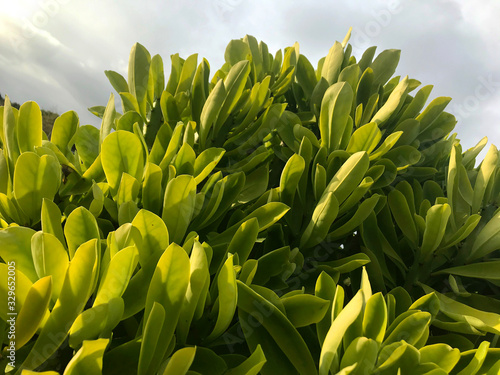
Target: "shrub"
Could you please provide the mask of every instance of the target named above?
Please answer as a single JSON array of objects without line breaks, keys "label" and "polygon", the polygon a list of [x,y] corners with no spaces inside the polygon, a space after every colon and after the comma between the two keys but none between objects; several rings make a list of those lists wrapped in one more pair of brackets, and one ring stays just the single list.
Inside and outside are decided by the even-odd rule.
[{"label": "shrub", "polygon": [[[71,374],[335,374],[496,374],[500,367],[499,262],[500,234],[498,151],[493,145],[477,168],[475,160],[487,140],[464,152],[452,131],[457,120],[444,110],[451,98],[438,97],[425,106],[432,88],[407,77],[393,77],[401,52],[387,49],[375,58],[375,47],[370,48],[357,61],[347,40],[336,42],[315,69],[296,44],[272,55],[265,44],[248,35],[227,45],[224,65],[210,78],[210,66],[204,58],[199,65],[196,54],[184,59],[172,54],[172,71],[166,82],[160,55],[152,56],[140,43],[132,46],[127,80],[113,70],[105,73],[121,99],[122,113],[116,111],[113,93],[106,105],[89,108],[102,120],[100,129],[80,125],[76,112],[66,112],[55,120],[50,142],[42,130],[42,114],[36,102],[26,102],[17,111],[7,98],[1,110],[0,215],[1,298],[6,301],[14,292],[6,280],[15,265],[15,303],[2,305],[4,356],[1,362],[7,373],[30,374],[33,370]],[[9,311],[18,312],[15,327],[16,367],[8,357],[10,341]]]}]

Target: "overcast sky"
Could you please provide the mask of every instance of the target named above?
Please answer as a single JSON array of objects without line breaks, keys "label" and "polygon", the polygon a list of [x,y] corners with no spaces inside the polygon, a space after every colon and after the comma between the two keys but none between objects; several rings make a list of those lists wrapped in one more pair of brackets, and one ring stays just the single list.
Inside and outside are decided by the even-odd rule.
[{"label": "overcast sky", "polygon": [[112,89],[103,71],[108,69],[115,70],[126,76],[129,52],[134,42],[140,42],[153,54],[159,54],[163,57],[166,73],[170,70],[170,54],[179,53],[184,58],[195,52],[209,60],[213,74],[222,63],[225,47],[229,41],[249,34],[267,43],[271,53],[299,41],[301,52],[314,64],[325,55],[336,40],[342,41],[349,27],[353,27],[351,42],[355,56],[359,58],[367,47],[377,45],[379,53],[384,49],[395,48],[403,50],[397,73],[434,85],[432,96],[450,96],[454,99],[447,109],[460,119],[456,129],[465,149],[471,147],[486,135],[493,144],[500,145],[500,0],[483,0],[479,3],[468,0],[366,0],[314,1],[282,0],[144,1],[145,5],[136,0],[0,0],[0,93],[17,102],[36,100],[42,108],[62,113],[72,109],[78,112],[82,124],[100,125],[100,120],[85,109],[95,105],[105,105]]}]

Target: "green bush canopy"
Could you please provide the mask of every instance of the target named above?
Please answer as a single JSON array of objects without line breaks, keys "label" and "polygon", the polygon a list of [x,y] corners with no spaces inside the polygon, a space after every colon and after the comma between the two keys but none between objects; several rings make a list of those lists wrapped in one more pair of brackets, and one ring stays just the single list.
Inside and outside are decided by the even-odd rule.
[{"label": "green bush canopy", "polygon": [[42,113],[35,102],[25,102],[17,111],[7,97],[1,110],[0,197],[0,317],[3,347],[1,366],[8,374],[137,374],[141,375],[350,374],[498,374],[500,370],[500,209],[499,151],[492,145],[481,163],[476,158],[487,142],[486,138],[464,153],[454,133],[455,117],[444,110],[452,98],[438,97],[425,105],[433,87],[407,77],[394,76],[401,51],[388,49],[377,55],[373,46],[358,59],[352,55],[348,35],[342,43],[336,42],[314,68],[296,44],[272,55],[265,44],[250,36],[231,41],[224,52],[225,64],[211,76],[209,63],[195,54],[184,59],[172,54],[170,77],[165,78],[162,58],[136,43],[131,50],[127,79],[115,71],[104,72],[121,100],[121,113],[115,107],[115,94],[106,105],[89,108],[102,122],[100,128],[81,124],[74,110],[56,118],[50,140],[42,130]]}]

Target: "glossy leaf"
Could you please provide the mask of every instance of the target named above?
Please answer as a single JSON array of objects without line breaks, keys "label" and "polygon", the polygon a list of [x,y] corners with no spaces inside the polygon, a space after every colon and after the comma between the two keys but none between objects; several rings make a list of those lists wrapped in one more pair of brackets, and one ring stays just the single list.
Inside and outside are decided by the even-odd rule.
[{"label": "glossy leaf", "polygon": [[132,133],[125,131],[119,130],[112,133],[104,139],[102,146],[101,157],[103,169],[112,192],[116,194],[124,172],[129,174],[137,180],[142,181],[145,162],[142,150],[142,144],[138,137]]},{"label": "glossy leaf", "polygon": [[345,83],[335,83],[326,90],[321,106],[321,112],[319,122],[319,127],[322,141],[321,145],[326,147],[330,152],[334,150],[338,149],[347,121],[350,112],[353,99],[353,92],[351,87]]},{"label": "glossy leaf", "polygon": [[162,375],[183,375],[187,374],[190,367],[195,357],[196,353],[196,347],[187,347],[178,350],[173,354],[168,363],[165,369],[162,373]]},{"label": "glossy leaf", "polygon": [[[259,322],[265,329],[285,354],[289,360],[301,374],[316,374],[317,370],[310,352],[302,338],[287,318],[273,305],[260,295],[244,284],[237,280],[238,290],[238,307],[258,319],[261,317]],[[263,318],[259,310],[267,311],[266,319]]]},{"label": "glossy leaf", "polygon": [[326,236],[330,227],[337,216],[339,205],[334,193],[330,192],[323,195],[314,211],[310,222],[306,228],[301,238],[300,246],[304,248],[309,248],[321,243]]},{"label": "glossy leaf", "polygon": [[425,231],[424,231],[421,249],[421,257],[424,259],[436,250],[443,239],[450,215],[451,215],[451,207],[447,204],[439,204],[433,206],[427,211]]},{"label": "glossy leaf", "polygon": [[233,266],[233,259],[234,255],[231,255],[225,262],[217,277],[217,283],[219,295],[218,300],[219,300],[218,315],[215,327],[211,334],[207,338],[207,340],[211,340],[221,335],[229,326],[235,313],[238,296],[238,290],[236,284],[236,275]]},{"label": "glossy leaf", "polygon": [[320,298],[309,294],[301,294],[280,299],[286,311],[286,316],[296,328],[308,326],[320,322],[327,312],[329,305],[329,301]]},{"label": "glossy leaf", "polygon": [[42,278],[51,276],[52,290],[52,300],[55,302],[59,297],[61,290],[69,264],[68,253],[56,237],[48,233],[37,232],[31,239],[31,247],[33,262],[38,278]]},{"label": "glossy leaf", "polygon": [[166,225],[172,242],[181,243],[194,213],[196,195],[196,183],[194,177],[186,175],[182,175],[173,179],[168,183],[165,191],[162,218]]},{"label": "glossy leaf", "polygon": [[64,229],[64,233],[67,240],[70,258],[73,258],[78,247],[82,244],[92,239],[99,239],[100,237],[99,229],[95,218],[88,210],[83,207],[79,207],[72,212],[68,217]]},{"label": "glossy leaf", "polygon": [[16,349],[18,349],[25,345],[34,335],[48,313],[48,308],[52,293],[52,281],[51,276],[46,276],[33,284],[27,294],[25,302],[16,319],[15,328],[16,342],[15,340]]},{"label": "glossy leaf", "polygon": [[61,178],[61,167],[54,157],[47,155],[39,156],[32,152],[24,152],[17,160],[14,172],[14,193],[17,202],[25,214],[35,223],[39,221],[42,203],[44,198],[52,200],[59,189]]},{"label": "glossy leaf", "polygon": [[154,303],[160,303],[165,312],[165,317],[163,325],[161,329],[153,328],[158,331],[159,337],[153,354],[148,366],[141,367],[147,373],[157,371],[163,357],[164,356],[173,337],[174,331],[178,321],[182,305],[189,282],[189,274],[190,264],[188,256],[183,248],[173,243],[168,247],[160,258],[157,265],[147,293],[147,297],[145,306],[144,321],[147,322]]},{"label": "glossy leaf", "polygon": [[259,344],[251,355],[242,363],[236,367],[230,369],[225,373],[228,375],[257,375],[262,368],[266,362],[266,358],[263,351],[261,346]]},{"label": "glossy leaf", "polygon": [[109,339],[97,339],[99,340],[88,341],[84,341],[81,348],[70,361],[67,366],[63,375],[84,375],[82,374],[95,375],[102,373],[103,358],[104,352],[109,343]]},{"label": "glossy leaf", "polygon": [[25,103],[19,108],[18,129],[18,135],[22,135],[18,139],[19,149],[21,153],[29,151],[34,151],[36,147],[42,146],[42,114],[37,103],[30,101]]},{"label": "glossy leaf", "polygon": [[496,260],[497,261],[492,261],[475,263],[462,266],[448,268],[435,273],[437,274],[442,273],[447,273],[460,276],[476,278],[491,280],[500,280],[500,273],[498,272],[500,265],[500,261]]},{"label": "glossy leaf", "polygon": [[[91,289],[95,275],[98,258],[97,247],[98,241],[94,239],[82,244],[79,248],[71,262],[61,289],[60,296],[29,354],[22,365],[29,369],[33,369],[44,363],[57,349],[64,341],[73,322],[84,307],[86,302],[92,291]],[[53,336],[55,331],[60,333],[57,337]]]}]

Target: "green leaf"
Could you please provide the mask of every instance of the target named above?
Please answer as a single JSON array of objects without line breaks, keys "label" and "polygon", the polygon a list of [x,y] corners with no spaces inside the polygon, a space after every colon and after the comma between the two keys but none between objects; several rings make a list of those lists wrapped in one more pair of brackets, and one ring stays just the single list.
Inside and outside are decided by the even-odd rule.
[{"label": "green leaf", "polygon": [[257,375],[262,368],[266,362],[266,358],[263,351],[261,346],[257,344],[257,347],[252,353],[246,360],[236,367],[229,369],[226,373],[226,375]]},{"label": "green leaf", "polygon": [[95,339],[99,337],[104,337],[109,335],[111,330],[118,324],[122,317],[124,308],[124,301],[120,298],[116,298],[110,300],[107,302],[83,311],[74,321],[69,332],[69,346],[73,348],[78,349],[85,340]]},{"label": "green leaf", "polygon": [[[294,366],[300,374],[317,374],[317,370],[310,352],[303,339],[293,326],[291,322],[271,303],[246,285],[238,280],[237,282],[238,288],[238,308],[252,315],[265,329]],[[265,319],[260,311],[266,311]]]},{"label": "green leaf", "polygon": [[136,135],[127,131],[119,130],[108,135],[103,141],[101,155],[102,167],[113,195],[117,193],[122,176],[124,172],[134,177],[137,181],[142,182],[145,162],[142,147],[142,143]]},{"label": "green leaf", "polygon": [[451,97],[438,97],[433,100],[425,109],[422,113],[417,116],[416,118],[420,123],[421,134],[434,122],[443,111],[451,100]]},{"label": "green leaf", "polygon": [[379,346],[375,340],[364,337],[358,337],[349,345],[341,359],[340,368],[345,370],[350,366],[355,366],[350,372],[345,372],[343,373],[356,374],[363,374],[372,373],[376,363]]},{"label": "green leaf", "polygon": [[329,152],[336,150],[339,148],[342,136],[347,123],[348,118],[351,111],[351,107],[353,100],[353,91],[349,84],[344,82],[331,85],[325,92],[321,105],[321,109],[319,121],[319,127],[321,135],[321,145],[326,147]]},{"label": "green leaf", "polygon": [[448,135],[454,128],[457,122],[457,120],[454,115],[446,112],[442,112],[432,123],[427,129],[418,136],[418,139],[421,143],[426,142],[442,139]]},{"label": "green leaf", "polygon": [[79,118],[76,112],[72,111],[68,111],[57,117],[55,121],[52,129],[51,138],[51,143],[57,146],[60,151],[65,155],[69,155],[71,146],[70,142],[73,138],[77,131],[79,124]]},{"label": "green leaf", "polygon": [[103,358],[104,352],[109,343],[109,339],[96,339],[98,340],[84,341],[80,349],[69,362],[65,370],[63,375],[97,375],[102,373]]},{"label": "green leaf", "polygon": [[280,299],[286,311],[286,315],[295,328],[308,326],[320,322],[323,318],[328,310],[330,304],[329,301],[309,294],[300,294]]},{"label": "green leaf", "polygon": [[[23,308],[29,291],[33,284],[23,272],[17,269],[16,268],[15,281],[15,311],[18,312]],[[0,279],[2,282],[0,285],[0,297],[4,299],[4,301],[8,301],[9,291],[11,291],[9,287],[9,276],[11,276],[12,270],[12,264],[10,268],[7,263],[0,263]],[[7,322],[12,312],[8,303],[0,304],[0,316],[3,321]]]},{"label": "green leaf", "polygon": [[42,203],[44,198],[51,200],[53,199],[59,188],[61,180],[61,168],[58,162],[54,157],[47,155],[39,156],[32,152],[24,152],[17,160],[14,172],[14,193],[17,202],[25,214],[30,218],[33,223],[37,223],[40,219]]},{"label": "green leaf", "polygon": [[140,185],[138,181],[132,176],[125,172],[122,172],[121,178],[117,193],[115,199],[120,211],[121,206],[126,203],[131,202],[136,202],[139,193]]},{"label": "green leaf", "polygon": [[382,107],[378,111],[373,117],[371,121],[375,122],[381,126],[385,124],[389,120],[393,114],[397,113],[402,106],[404,102],[408,92],[408,76],[406,76],[396,87],[391,93],[389,97]]},{"label": "green leaf", "polygon": [[375,207],[379,201],[381,196],[375,194],[369,198],[364,200],[360,205],[352,217],[344,224],[340,227],[336,229],[328,234],[328,240],[335,240],[343,237],[347,235],[355,230],[366,220]]},{"label": "green leaf", "polygon": [[332,313],[334,299],[336,294],[336,286],[335,282],[330,275],[323,271],[322,271],[318,278],[316,282],[315,289],[315,295],[320,298],[330,301],[327,311],[321,321],[316,323],[316,330],[318,338],[320,345],[322,345],[329,329],[331,324],[333,312]]},{"label": "green leaf", "polygon": [[129,92],[136,97],[139,104],[141,116],[146,117],[146,105],[147,93],[149,74],[149,70],[151,58],[149,53],[145,47],[138,43],[135,43],[130,52],[128,68],[128,82]]},{"label": "green leaf", "polygon": [[431,315],[429,312],[416,312],[401,320],[392,330],[388,330],[386,337],[381,346],[385,347],[400,340],[402,336],[408,344],[415,345],[421,338],[431,321]]},{"label": "green leaf", "polygon": [[196,347],[186,347],[176,351],[169,360],[169,361],[165,369],[162,373],[162,375],[183,375],[187,374],[190,367],[195,357],[196,351]]},{"label": "green leaf", "polygon": [[248,58],[251,53],[249,45],[240,39],[234,39],[229,42],[226,48],[224,55],[225,61],[231,65],[235,65],[237,63],[242,60],[249,60]]},{"label": "green leaf", "polygon": [[305,167],[305,161],[301,156],[297,154],[293,154],[288,160],[283,168],[280,179],[280,198],[282,202],[290,206],[292,206],[295,194],[301,177]]},{"label": "green leaf", "polygon": [[458,373],[458,375],[467,375],[469,374],[474,375],[479,371],[487,356],[490,345],[489,341],[483,341],[477,350],[475,350],[474,356],[467,366],[463,370]]},{"label": "green leaf", "polygon": [[17,136],[16,126],[17,122],[17,116],[16,109],[12,107],[9,97],[6,95],[5,97],[4,108],[2,115],[3,115],[2,130],[3,130],[2,139],[6,153],[5,157],[8,162],[8,167],[11,177],[14,165],[20,153]]},{"label": "green leaf", "polygon": [[490,253],[496,250],[500,247],[500,213],[496,213],[479,232],[473,243],[472,249],[469,254],[467,261],[469,262],[473,260],[481,258]]},{"label": "green leaf", "polygon": [[[58,348],[64,341],[73,322],[83,309],[92,291],[91,287],[97,271],[98,253],[98,241],[94,239],[82,244],[76,252],[74,257],[71,262],[61,289],[60,296],[39,335],[32,349],[23,363],[22,367],[28,369],[35,369],[46,361]],[[58,332],[56,337],[53,332]]]},{"label": "green leaf", "polygon": [[194,164],[196,156],[195,152],[189,144],[183,143],[177,154],[174,159],[173,164],[176,170],[177,175],[187,174],[192,176],[194,169]]},{"label": "green leaf", "polygon": [[314,210],[311,220],[302,235],[300,242],[300,248],[310,248],[317,245],[323,241],[327,234],[333,222],[337,216],[339,208],[339,204],[333,192],[329,192],[323,195]]},{"label": "green leaf", "polygon": [[132,224],[134,226],[141,232],[143,243],[139,250],[139,260],[143,268],[153,254],[162,254],[169,244],[169,234],[166,226],[163,220],[153,213],[142,208],[133,219]]},{"label": "green leaf", "polygon": [[147,368],[147,374],[157,371],[173,337],[175,328],[177,325],[182,305],[189,282],[190,266],[190,261],[184,249],[173,242],[165,251],[158,262],[147,293],[144,316],[144,322],[147,322],[152,309],[155,302],[160,303],[165,311],[165,317],[163,325],[161,329],[155,328],[159,333],[159,337],[151,363]]},{"label": "green leaf", "polygon": [[208,61],[205,59],[201,62],[198,67],[193,80],[192,95],[192,101],[191,105],[193,121],[195,121],[198,125],[200,122],[200,118],[202,110],[208,96],[209,80],[210,67]]},{"label": "green leaf", "polygon": [[[104,112],[101,124],[99,135],[99,144],[101,147],[105,139],[111,132],[114,127],[114,122],[116,114],[115,109],[115,102],[114,95],[110,94],[107,105]],[[119,95],[121,96],[126,94],[131,95],[127,93],[123,93]]]},{"label": "green leaf", "polygon": [[139,375],[148,373],[148,369],[150,365],[156,350],[162,329],[165,323],[165,311],[162,304],[153,301],[153,305],[145,322],[143,334],[143,339],[141,345],[138,368],[138,373]]},{"label": "green leaf", "polygon": [[500,280],[500,273],[498,272],[500,268],[500,260],[492,260],[494,261],[481,262],[455,267],[445,269],[435,273],[436,274],[450,274],[467,277],[483,279],[490,280]]},{"label": "green leaf", "polygon": [[421,247],[421,259],[425,259],[431,255],[439,246],[444,236],[448,221],[451,214],[451,207],[447,204],[438,204],[433,206],[427,211],[426,224]]},{"label": "green leaf", "polygon": [[194,171],[193,175],[195,179],[196,184],[198,184],[208,177],[225,153],[225,149],[219,148],[210,148],[203,151],[196,159],[194,163]]},{"label": "green leaf", "polygon": [[84,243],[92,239],[99,239],[100,237],[99,227],[95,218],[85,207],[80,207],[71,212],[71,213],[68,217],[64,228],[64,232],[68,245],[68,250],[71,258],[73,258],[78,247]]},{"label": "green leaf", "polygon": [[52,292],[52,280],[51,276],[47,276],[40,279],[33,284],[27,294],[25,302],[22,308],[20,309],[15,322],[15,346],[17,350],[25,345],[34,335],[48,314],[48,308]]},{"label": "green leaf", "polygon": [[224,360],[213,351],[208,348],[200,347],[196,347],[196,353],[195,358],[193,362],[187,375],[203,374],[204,375],[220,375],[224,374],[227,369],[227,366]]},{"label": "green leaf", "polygon": [[344,53],[343,48],[341,43],[335,42],[333,46],[330,49],[328,54],[325,59],[321,72],[321,76],[325,78],[330,86],[337,82],[337,79],[339,75],[344,57]]},{"label": "green leaf", "polygon": [[218,310],[218,315],[215,327],[212,332],[207,338],[209,341],[221,335],[229,326],[233,318],[236,308],[238,296],[238,290],[236,284],[236,275],[233,266],[233,259],[234,255],[231,255],[225,262],[217,278],[217,283],[219,294],[218,299],[219,303]]},{"label": "green leaf", "polygon": [[197,60],[198,54],[195,53],[189,56],[184,62],[182,66],[182,69],[180,73],[179,80],[175,93],[173,93],[174,97],[180,93],[185,92],[191,89],[193,78],[196,70],[197,64]]},{"label": "green leaf", "polygon": [[342,204],[345,200],[359,184],[363,179],[366,172],[369,166],[369,161],[367,153],[363,151],[351,155],[347,161],[343,164],[328,184],[325,190],[324,195],[330,192],[334,193],[339,203]]},{"label": "green leaf", "polygon": [[373,151],[379,142],[382,136],[382,134],[376,122],[373,122],[362,126],[355,131],[351,137],[348,145],[346,151],[350,153],[354,153],[360,151],[365,151],[369,154]]},{"label": "green leaf", "polygon": [[121,250],[113,256],[107,268],[101,276],[98,290],[94,301],[93,306],[108,303],[111,299],[121,297],[127,287],[131,277],[137,265],[138,259],[138,251],[136,245],[132,246],[129,246]]},{"label": "green leaf", "polygon": [[241,224],[253,218],[257,218],[259,225],[259,232],[268,228],[280,219],[289,211],[289,207],[279,202],[270,202],[258,208],[239,222],[235,224],[213,239],[211,244],[225,243],[229,243]]},{"label": "green leaf", "polygon": [[460,359],[460,350],[455,348],[455,349],[445,344],[436,344],[432,345],[428,345],[424,347],[419,350],[420,354],[420,363],[434,363],[436,364],[448,373],[453,369]]},{"label": "green leaf", "polygon": [[125,92],[129,92],[128,84],[127,83],[124,77],[120,74],[114,71],[110,70],[105,70],[104,72],[110,82],[112,86],[117,92],[118,93]]},{"label": "green leaf", "polygon": [[427,85],[420,89],[403,112],[399,120],[399,124],[408,119],[413,119],[418,116],[420,112],[424,106],[433,88],[433,85]]},{"label": "green leaf", "polygon": [[210,278],[207,255],[204,247],[197,241],[195,241],[190,256],[190,269],[189,284],[187,288],[186,295],[182,305],[179,320],[177,327],[177,337],[180,343],[185,343],[187,338],[192,321],[198,306],[202,306],[204,308],[205,299],[207,294],[210,282]]},{"label": "green leaf", "polygon": [[408,167],[419,162],[422,155],[415,147],[405,145],[393,148],[385,154],[385,157],[393,162],[399,170],[403,170]]},{"label": "green leaf", "polygon": [[426,293],[434,292],[439,299],[441,312],[458,322],[465,322],[480,330],[496,334],[500,334],[500,315],[495,313],[487,312],[479,310],[454,300],[442,294],[423,284],[420,284]]},{"label": "green leaf", "polygon": [[37,275],[40,279],[44,277],[51,276],[52,280],[52,300],[55,302],[59,298],[61,290],[69,264],[68,253],[58,239],[49,233],[36,232],[31,239],[31,249],[33,262]]},{"label": "green leaf", "polygon": [[163,205],[162,187],[162,183],[163,175],[161,168],[155,164],[151,163],[147,163],[144,175],[144,180],[142,186],[142,202],[144,209],[152,212],[156,214],[159,214]]},{"label": "green leaf", "polygon": [[245,182],[245,186],[240,193],[237,199],[238,203],[247,203],[259,198],[268,190],[269,178],[269,165],[265,164],[258,168],[253,171],[246,176]]},{"label": "green leaf", "polygon": [[243,60],[232,66],[224,80],[224,84],[226,91],[226,96],[218,114],[217,119],[214,125],[214,134],[217,135],[222,126],[236,105],[241,96],[251,69],[249,61]]},{"label": "green leaf", "polygon": [[405,236],[411,241],[416,244],[418,241],[418,236],[414,220],[409,208],[407,201],[405,197],[399,190],[394,190],[389,193],[388,198],[388,203],[391,210],[393,216],[397,224]]},{"label": "green leaf", "polygon": [[165,82],[163,61],[160,55],[154,55],[151,61],[149,74],[148,85],[148,98],[151,104],[156,100],[160,99],[163,92],[165,88]]},{"label": "green leaf", "polygon": [[37,103],[32,101],[26,102],[20,107],[18,121],[18,129],[17,127],[19,149],[20,153],[28,151],[34,151],[36,147],[42,146],[42,114]]},{"label": "green leaf", "polygon": [[321,350],[319,366],[319,375],[328,375],[332,366],[334,359],[337,354],[337,350],[342,342],[342,338],[347,330],[356,319],[361,312],[365,302],[363,293],[360,289],[356,294],[333,321],[326,336]]},{"label": "green leaf", "polygon": [[[401,50],[391,49],[389,50],[385,50],[379,54],[376,58],[371,64],[371,68],[374,73],[373,85],[384,85],[393,75],[399,62],[400,58]],[[367,52],[371,52],[371,56],[373,56],[374,51],[367,50]],[[362,66],[361,61],[359,66]]]},{"label": "green leaf", "polygon": [[32,283],[39,279],[36,272],[31,253],[31,240],[36,231],[29,228],[17,226],[13,226],[8,228],[0,230],[0,256],[5,263],[15,262],[16,269],[22,272]]},{"label": "green leaf", "polygon": [[230,242],[228,248],[228,253],[237,254],[240,264],[244,264],[248,258],[250,254],[257,239],[259,231],[259,224],[258,219],[254,217],[242,223],[240,227],[237,230]]},{"label": "green leaf", "polygon": [[95,127],[91,125],[86,125],[79,127],[75,135],[75,146],[79,156],[84,163],[87,168],[95,161],[98,156],[99,152],[99,147],[100,131]]},{"label": "green leaf", "polygon": [[186,175],[181,175],[169,181],[165,193],[162,218],[166,225],[172,242],[181,243],[191,220],[194,212],[196,196],[196,183],[194,177]]},{"label": "green leaf", "polygon": [[258,266],[253,280],[253,284],[264,285],[268,282],[271,277],[275,276],[279,276],[283,278],[283,274],[290,262],[290,246],[285,246],[271,251],[262,256],[258,260]]},{"label": "green leaf", "polygon": [[391,150],[393,146],[397,143],[400,138],[404,133],[400,131],[398,131],[389,135],[384,141],[381,146],[380,145],[377,149],[372,152],[369,158],[371,160],[377,160],[381,158],[381,157]]},{"label": "green leaf", "polygon": [[200,137],[200,145],[203,150],[206,146],[209,133],[212,129],[226,97],[226,89],[223,80],[220,80],[215,86],[210,93],[203,107],[200,117],[200,129],[199,133]]},{"label": "green leaf", "polygon": [[443,248],[447,248],[455,245],[459,243],[469,236],[478,224],[481,218],[479,215],[475,214],[470,216],[469,216],[465,224],[456,232],[451,236],[447,238],[445,234],[445,239],[444,243]]},{"label": "green leaf", "polygon": [[297,62],[296,71],[296,77],[297,81],[302,88],[304,92],[306,98],[311,98],[314,89],[317,83],[317,81],[314,68],[307,58],[304,55],[300,54]]},{"label": "green leaf", "polygon": [[363,322],[363,336],[374,340],[380,344],[382,343],[388,323],[388,318],[387,307],[383,296],[380,292],[373,295],[367,302],[365,308]]},{"label": "green leaf", "polygon": [[477,213],[481,207],[484,195],[488,184],[490,179],[494,174],[495,170],[496,170],[499,158],[499,154],[497,148],[493,145],[491,145],[489,150],[484,159],[481,163],[474,187],[474,193],[472,201],[472,213]]},{"label": "green leaf", "polygon": [[419,353],[417,349],[411,345],[407,344],[403,339],[381,350],[377,361],[379,365],[376,369],[375,372],[382,374],[402,374],[400,369],[407,368],[414,368],[418,366],[419,357]]}]

